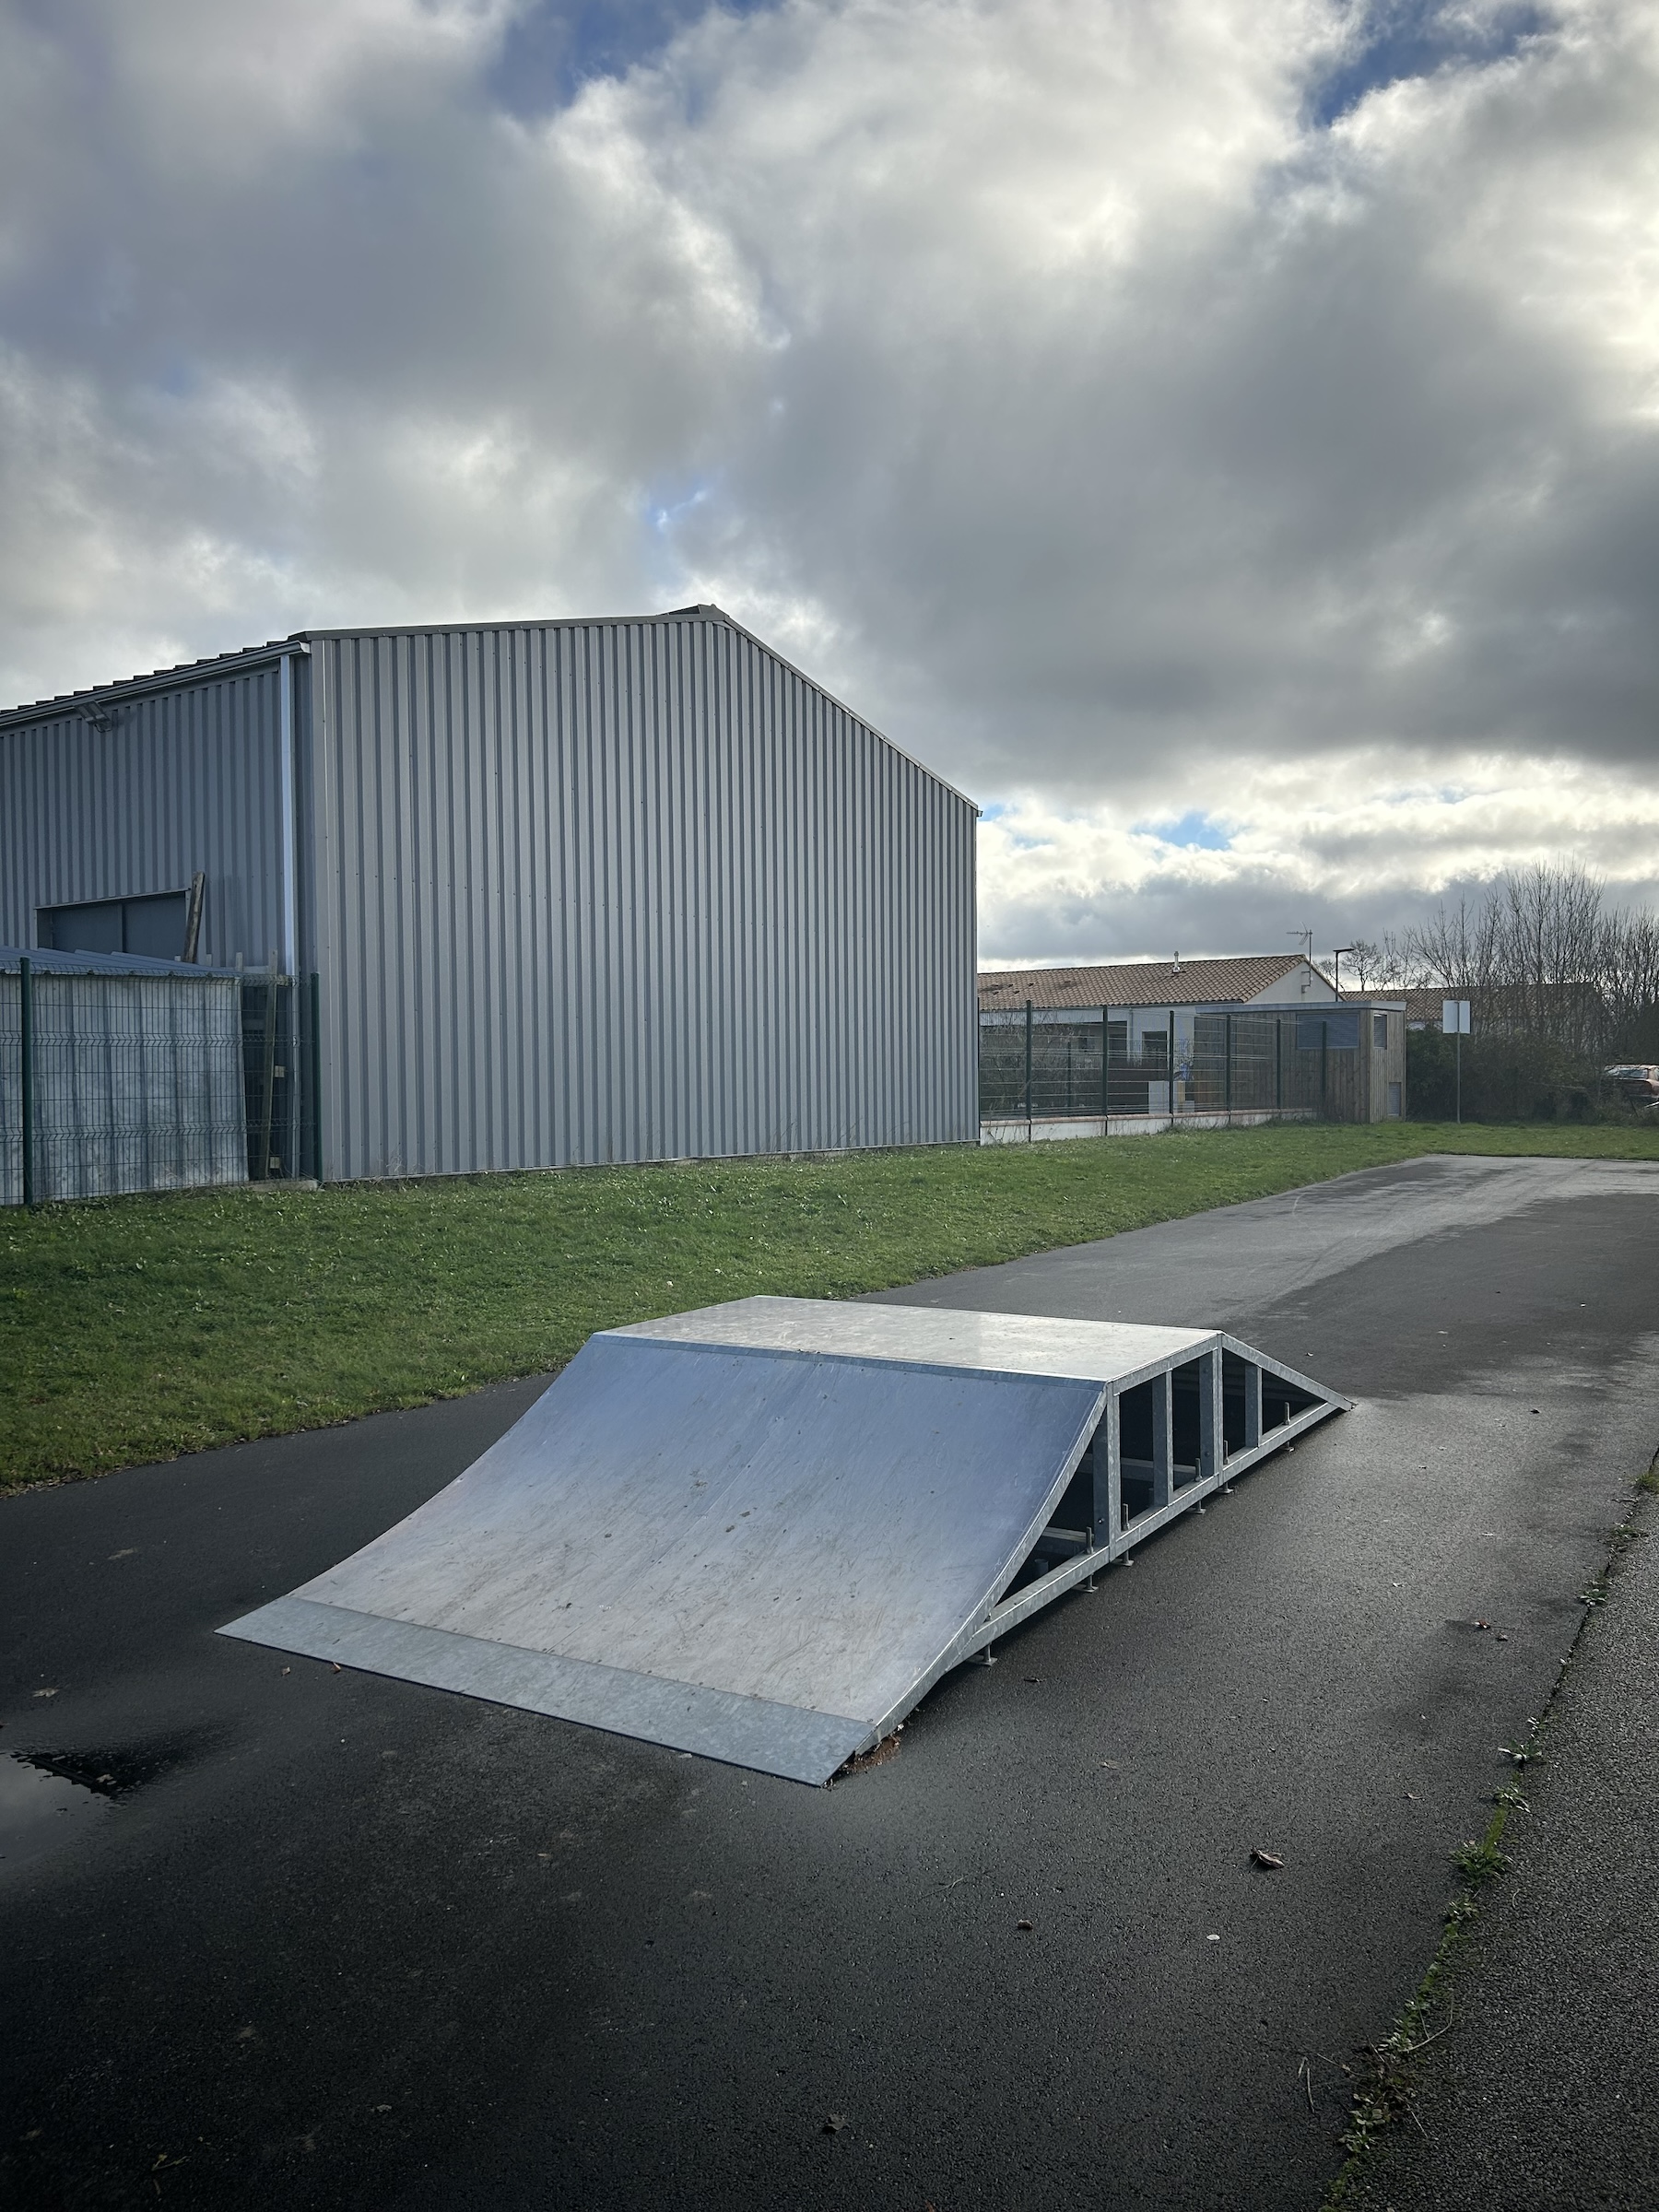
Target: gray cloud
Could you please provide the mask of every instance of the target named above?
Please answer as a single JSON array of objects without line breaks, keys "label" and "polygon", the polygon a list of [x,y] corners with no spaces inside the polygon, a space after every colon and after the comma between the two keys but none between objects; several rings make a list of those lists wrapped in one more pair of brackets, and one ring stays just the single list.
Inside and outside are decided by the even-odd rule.
[{"label": "gray cloud", "polygon": [[[643,0],[628,18],[645,58],[577,16],[491,0],[159,0],[139,12],[112,0],[0,1],[0,688],[28,697],[312,622],[623,609],[712,595],[765,631],[963,786],[1013,810],[986,831],[986,950],[1011,957],[1270,943],[1303,919],[1375,933],[1440,885],[1546,851],[1574,851],[1632,887],[1652,877],[1659,657],[1659,379],[1648,198],[1659,31],[1637,0],[1351,12],[1330,0],[796,0],[740,15]],[[1223,825],[1216,850],[1159,845],[1141,826],[1199,811]]]}]

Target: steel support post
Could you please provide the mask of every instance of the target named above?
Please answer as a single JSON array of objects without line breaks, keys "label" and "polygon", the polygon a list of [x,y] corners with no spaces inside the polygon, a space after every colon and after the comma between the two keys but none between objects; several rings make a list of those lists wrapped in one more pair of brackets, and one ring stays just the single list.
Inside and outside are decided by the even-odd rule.
[{"label": "steel support post", "polygon": [[23,1206],[29,1207],[35,1204],[34,1152],[35,1091],[33,972],[31,962],[25,957],[19,962],[20,1008],[21,1169],[21,1194]]},{"label": "steel support post", "polygon": [[1247,1362],[1245,1369],[1245,1448],[1251,1452],[1259,1448],[1262,1439],[1263,1381],[1261,1369],[1253,1362]]},{"label": "steel support post", "polygon": [[1171,1503],[1173,1494],[1172,1436],[1172,1372],[1168,1369],[1153,1382],[1153,1465],[1151,1511],[1160,1511]]},{"label": "steel support post", "polygon": [[1219,1474],[1226,1460],[1222,1415],[1223,1402],[1222,1352],[1218,1347],[1203,1355],[1200,1363],[1200,1446],[1198,1477],[1201,1483],[1210,1481]]},{"label": "steel support post", "polygon": [[1114,1540],[1122,1527],[1121,1465],[1118,1394],[1115,1389],[1111,1392],[1098,1425],[1091,1448],[1092,1496],[1091,1515],[1096,1547],[1103,1549]]}]

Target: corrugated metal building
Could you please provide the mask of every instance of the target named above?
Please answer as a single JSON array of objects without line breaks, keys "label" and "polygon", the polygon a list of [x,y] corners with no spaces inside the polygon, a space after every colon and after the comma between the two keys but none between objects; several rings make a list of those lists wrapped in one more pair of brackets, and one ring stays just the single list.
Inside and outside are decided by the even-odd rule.
[{"label": "corrugated metal building", "polygon": [[974,1139],[977,1135],[974,806],[720,612],[707,605],[649,618],[308,632],[264,647],[0,714],[0,942],[149,954],[183,942],[200,875],[196,958],[317,979],[315,1030],[297,1019],[281,1077],[317,1099],[315,1163],[327,1180]]}]

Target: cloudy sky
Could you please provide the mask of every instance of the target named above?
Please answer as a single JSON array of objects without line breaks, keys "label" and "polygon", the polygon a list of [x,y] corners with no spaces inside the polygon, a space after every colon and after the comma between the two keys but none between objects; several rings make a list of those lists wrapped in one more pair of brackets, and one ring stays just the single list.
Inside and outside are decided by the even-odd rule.
[{"label": "cloudy sky", "polygon": [[799,0],[716,8],[669,0],[0,0],[0,700],[31,699],[316,624],[643,611],[713,598],[983,805],[982,952],[989,961],[1277,948],[1306,924],[1323,947],[1384,928],[1513,860],[1577,855],[1628,897],[1653,898],[1659,869],[1659,16],[1651,0]]}]

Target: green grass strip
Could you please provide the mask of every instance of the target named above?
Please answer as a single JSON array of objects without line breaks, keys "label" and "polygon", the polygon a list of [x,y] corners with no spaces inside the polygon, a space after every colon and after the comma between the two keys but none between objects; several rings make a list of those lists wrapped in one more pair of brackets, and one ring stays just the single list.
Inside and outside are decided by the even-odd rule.
[{"label": "green grass strip", "polygon": [[1659,1130],[1481,1128],[1394,1124],[1362,1127],[1308,1124],[994,1148],[967,1147],[337,1186],[319,1192],[193,1194],[59,1206],[0,1216],[0,1485],[96,1474],[237,1440],[278,1434],[465,1392],[491,1381],[556,1369],[597,1328],[758,1291],[839,1298],[1115,1233],[1431,1151],[1659,1159]]}]

